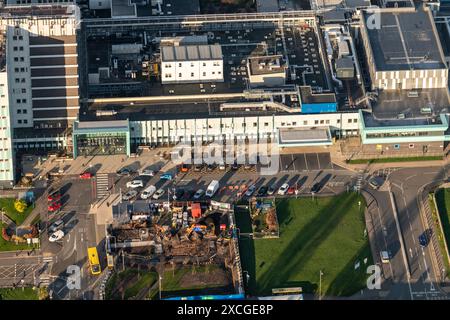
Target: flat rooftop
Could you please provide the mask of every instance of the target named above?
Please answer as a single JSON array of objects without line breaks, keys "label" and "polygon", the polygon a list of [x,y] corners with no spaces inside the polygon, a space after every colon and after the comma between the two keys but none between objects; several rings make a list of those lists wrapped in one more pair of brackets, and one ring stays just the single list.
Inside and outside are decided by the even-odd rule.
[{"label": "flat rooftop", "polygon": [[[407,11],[395,8],[391,9],[376,10],[380,14],[381,28],[366,27],[369,37],[372,52],[374,57],[376,68],[379,71],[413,70],[436,69],[447,68],[442,54],[442,50],[434,26],[433,18],[428,10],[420,9],[416,11]],[[368,21],[368,16],[373,13],[363,12],[364,21]]]},{"label": "flat rooftop", "polygon": [[439,115],[427,116],[423,115],[419,117],[400,119],[392,118],[394,119],[383,119],[375,118],[373,114],[366,111],[362,111],[363,118],[365,127],[367,128],[392,127],[399,127],[422,126],[420,127],[429,126],[442,125],[443,123]]},{"label": "flat rooftop", "polygon": [[450,104],[448,91],[445,87],[440,89],[428,89],[405,91],[383,91],[379,92],[377,103],[373,103],[373,112],[376,118],[385,119],[396,119],[399,114],[404,114],[406,118],[423,117],[422,108],[429,108],[436,114],[447,111]]},{"label": "flat rooftop", "polygon": [[279,144],[284,146],[290,145],[295,146],[305,144],[311,145],[318,144],[331,144],[331,137],[330,133],[329,128],[308,127],[306,128],[285,128],[279,129]]},{"label": "flat rooftop", "polygon": [[300,94],[301,99],[302,103],[308,104],[319,103],[331,103],[336,102],[336,97],[334,93],[333,93],[312,94],[311,87],[305,86],[299,88]]},{"label": "flat rooftop", "polygon": [[282,60],[282,55],[275,55],[271,56],[249,57],[250,75],[254,75],[277,74],[285,72],[285,66]]},{"label": "flat rooftop", "polygon": [[114,17],[135,17],[137,16],[136,5],[132,3],[130,6],[129,1],[130,0],[111,0],[111,16]]}]

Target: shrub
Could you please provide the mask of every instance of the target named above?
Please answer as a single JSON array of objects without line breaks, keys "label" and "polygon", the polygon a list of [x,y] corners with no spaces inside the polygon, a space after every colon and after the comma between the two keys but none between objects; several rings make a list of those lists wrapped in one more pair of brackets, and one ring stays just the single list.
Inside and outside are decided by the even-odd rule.
[{"label": "shrub", "polygon": [[17,212],[22,213],[26,210],[27,206],[27,205],[26,201],[22,200],[16,200],[14,203],[14,207]]}]

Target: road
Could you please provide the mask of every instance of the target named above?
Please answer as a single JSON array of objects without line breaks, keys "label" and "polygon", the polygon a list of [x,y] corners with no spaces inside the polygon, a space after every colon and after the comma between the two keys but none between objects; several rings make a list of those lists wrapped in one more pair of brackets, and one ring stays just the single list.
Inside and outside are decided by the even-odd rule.
[{"label": "road", "polygon": [[450,299],[449,295],[440,286],[440,273],[436,263],[437,256],[440,252],[435,252],[431,244],[425,247],[421,247],[418,240],[420,234],[433,226],[428,226],[426,222],[424,208],[420,200],[423,188],[432,183],[437,183],[447,179],[446,168],[438,167],[429,167],[425,168],[415,168],[395,169],[389,172],[384,186],[379,190],[374,190],[367,185],[362,188],[378,205],[371,210],[371,216],[375,231],[374,235],[377,259],[379,263],[379,251],[385,250],[391,253],[391,259],[389,264],[382,264],[384,277],[386,278],[383,289],[386,294],[384,298],[416,300],[421,299]]}]

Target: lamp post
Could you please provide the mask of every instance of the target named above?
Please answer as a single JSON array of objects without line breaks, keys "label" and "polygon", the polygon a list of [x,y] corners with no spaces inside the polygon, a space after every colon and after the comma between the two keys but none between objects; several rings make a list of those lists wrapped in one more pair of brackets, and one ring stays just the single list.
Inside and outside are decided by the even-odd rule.
[{"label": "lamp post", "polygon": [[162,284],[161,279],[162,281],[162,277],[163,276],[159,275],[159,300],[161,300],[162,294],[161,295],[162,289]]},{"label": "lamp post", "polygon": [[322,270],[320,270],[319,277],[319,300],[321,300],[322,296],[322,278],[323,274]]}]

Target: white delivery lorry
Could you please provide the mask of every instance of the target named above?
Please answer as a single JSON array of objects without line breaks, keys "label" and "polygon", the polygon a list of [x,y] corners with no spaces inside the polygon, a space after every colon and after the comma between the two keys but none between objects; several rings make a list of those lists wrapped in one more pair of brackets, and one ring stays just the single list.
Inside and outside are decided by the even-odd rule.
[{"label": "white delivery lorry", "polygon": [[217,180],[213,180],[208,186],[205,195],[208,197],[212,198],[219,188],[219,182]]}]

